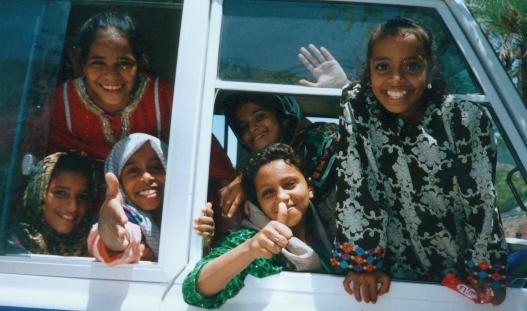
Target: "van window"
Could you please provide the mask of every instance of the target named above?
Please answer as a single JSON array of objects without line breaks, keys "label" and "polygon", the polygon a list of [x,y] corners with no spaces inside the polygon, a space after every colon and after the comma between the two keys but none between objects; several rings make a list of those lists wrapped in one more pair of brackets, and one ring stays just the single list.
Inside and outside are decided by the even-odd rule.
[{"label": "van window", "polygon": [[48,102],[49,96],[55,87],[70,5],[68,1],[29,1],[25,2],[15,2],[2,6],[0,17],[2,24],[0,28],[0,40],[6,42],[0,52],[0,68],[3,73],[0,77],[0,124],[2,124],[2,134],[0,140],[0,199],[2,213],[0,217],[0,253],[4,252],[4,243],[13,209],[21,201],[24,179],[21,173],[21,166],[23,154],[30,154],[36,157],[42,157],[45,151],[50,109]]},{"label": "van window", "polygon": [[367,41],[375,26],[392,17],[403,16],[412,18],[429,29],[435,38],[437,55],[442,65],[445,76],[450,77],[447,81],[450,93],[482,93],[462,56],[458,47],[441,18],[435,10],[430,8],[422,8],[354,3],[329,3],[300,1],[224,0],[218,75],[221,80],[297,85],[300,79],[312,79],[309,73],[297,59],[300,47],[305,47],[309,44],[326,47],[340,63],[350,80],[360,80],[362,73],[362,65],[364,61]]},{"label": "van window", "polygon": [[[94,258],[70,258],[32,254],[21,248],[5,243],[12,236],[10,231],[19,218],[23,193],[28,181],[28,175],[35,169],[34,165],[46,155],[51,115],[54,108],[54,90],[66,81],[80,77],[83,71],[77,39],[80,26],[88,19],[98,13],[110,11],[127,13],[136,23],[146,57],[146,73],[166,80],[166,93],[172,92],[175,75],[183,5],[181,1],[87,1],[83,0],[61,1],[30,0],[23,4],[12,3],[2,5],[0,39],[11,43],[0,51],[0,67],[4,73],[0,79],[0,117],[4,132],[0,139],[0,201],[2,208],[0,219],[0,254],[9,256],[0,259],[10,261],[12,265],[1,265],[11,273],[27,273],[78,276],[97,277],[98,272],[91,273],[90,268]],[[138,266],[139,273],[132,277],[151,281],[169,277],[161,270],[167,265],[147,264]],[[73,271],[57,267],[61,265],[68,266],[72,259],[83,268]],[[51,268],[44,271],[31,263],[43,260],[51,264]],[[11,256],[21,255],[32,257],[22,265]],[[131,275],[113,272],[114,277],[129,279]],[[108,275],[103,267],[101,276]],[[168,135],[169,127],[168,121],[165,125]]]},{"label": "van window", "polygon": [[[220,92],[237,90],[266,92],[278,94],[289,94],[297,99],[305,116],[339,118],[339,92],[329,94],[312,88],[298,88],[300,79],[314,80],[297,58],[300,46],[306,47],[310,43],[327,48],[344,69],[349,80],[361,80],[367,40],[375,26],[392,17],[401,16],[412,18],[425,27],[434,37],[436,55],[444,76],[448,94],[454,94],[486,109],[493,120],[493,128],[497,149],[496,178],[497,205],[504,225],[505,234],[510,244],[526,244],[527,222],[527,212],[520,207],[527,199],[527,187],[524,170],[507,131],[507,122],[496,117],[502,113],[496,110],[503,103],[497,102],[489,103],[488,92],[492,93],[492,100],[496,98],[486,76],[482,76],[480,65],[474,65],[475,59],[466,39],[454,38],[452,33],[457,31],[454,25],[447,24],[436,8],[420,8],[405,6],[335,2],[330,3],[299,1],[224,0],[222,8],[222,28],[219,36],[218,59],[215,85],[221,88]],[[248,155],[240,145],[232,145],[233,135],[226,131],[221,107],[216,106],[213,128],[222,130],[224,146],[240,168]],[[515,187],[511,191],[511,182]]]}]

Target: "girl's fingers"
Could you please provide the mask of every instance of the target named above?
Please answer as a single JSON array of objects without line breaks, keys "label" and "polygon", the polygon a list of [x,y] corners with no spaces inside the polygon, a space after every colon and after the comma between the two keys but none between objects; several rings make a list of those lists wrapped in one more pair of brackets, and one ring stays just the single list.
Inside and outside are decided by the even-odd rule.
[{"label": "girl's fingers", "polygon": [[309,44],[309,48],[313,53],[316,57],[318,59],[319,63],[322,63],[326,61],[325,57],[321,54],[320,50],[314,45],[313,44]]},{"label": "girl's fingers", "polygon": [[237,195],[232,203],[228,209],[227,213],[227,217],[232,217],[236,211],[237,211],[240,206],[242,202],[243,196],[239,195]]},{"label": "girl's fingers", "polygon": [[288,240],[283,236],[274,228],[271,227],[264,231],[264,234],[267,239],[271,241],[279,247],[281,248],[285,248],[288,244]]},{"label": "girl's fingers", "polygon": [[285,225],[287,220],[288,214],[288,212],[286,204],[284,202],[280,202],[278,205],[278,211],[276,221]]},{"label": "girl's fingers", "polygon": [[110,198],[117,197],[119,194],[119,182],[117,177],[112,173],[110,172],[105,174],[105,180],[107,184],[106,195],[108,197],[112,197]]},{"label": "girl's fingers", "polygon": [[213,236],[213,234],[211,232],[207,231],[201,231],[198,229],[194,228],[194,232],[198,235],[204,238],[208,238]]},{"label": "girl's fingers", "polygon": [[492,300],[492,305],[496,306],[499,305],[505,300],[506,296],[506,289],[504,288],[500,288],[494,292],[494,296]]},{"label": "girl's fingers", "polygon": [[366,280],[367,282],[367,286],[365,286],[368,290],[368,300],[365,301],[367,302],[371,301],[372,303],[376,303],[377,301],[378,291],[377,286],[377,282],[376,278],[372,277],[371,277]]},{"label": "girl's fingers", "polygon": [[292,238],[293,235],[291,229],[285,225],[284,224],[276,223],[275,221],[273,228],[279,234],[287,240],[287,241]]},{"label": "girl's fingers", "polygon": [[333,60],[334,60],[334,58],[330,52],[324,47],[321,47],[320,50],[321,52],[328,61]]},{"label": "girl's fingers", "polygon": [[363,302],[369,303],[371,299],[371,294],[370,287],[369,283],[364,280],[363,281],[361,285],[362,295],[362,299],[365,301]]},{"label": "girl's fingers", "polygon": [[309,87],[316,87],[317,85],[317,84],[304,79],[300,79],[298,83],[301,85]]},{"label": "girl's fingers", "polygon": [[205,207],[202,211],[203,215],[208,217],[212,217],[214,212],[212,208],[212,204],[209,202],[208,201]]},{"label": "girl's fingers", "polygon": [[350,275],[349,274],[344,278],[343,285],[343,286],[345,290],[349,295],[353,295],[353,291],[351,287],[350,286],[351,281],[352,283],[352,279]]},{"label": "girl's fingers", "polygon": [[313,56],[306,48],[302,47],[300,50],[300,51],[304,57],[306,57],[309,62],[315,67],[319,66],[320,62],[313,57]]},{"label": "girl's fingers", "polygon": [[355,298],[357,302],[361,302],[361,286],[360,282],[356,281],[354,281],[353,284],[353,290]]},{"label": "girl's fingers", "polygon": [[391,280],[388,276],[384,275],[380,278],[379,283],[380,281],[381,285],[379,292],[379,296],[388,293],[389,291]]},{"label": "girl's fingers", "polygon": [[260,255],[261,257],[269,259],[272,258],[273,255],[274,254],[266,249],[262,249],[260,250],[261,254]]},{"label": "girl's fingers", "polygon": [[211,217],[202,216],[197,218],[194,221],[196,225],[207,225],[214,226],[214,219]]},{"label": "girl's fingers", "polygon": [[299,53],[297,56],[299,60],[304,66],[308,71],[312,72],[312,71],[314,68],[312,64],[310,63],[309,62],[304,55]]},{"label": "girl's fingers", "polygon": [[280,247],[277,245],[270,239],[264,236],[261,241],[260,245],[266,250],[273,254],[277,254],[281,252],[281,247]]},{"label": "girl's fingers", "polygon": [[209,225],[205,225],[201,224],[203,225],[195,225],[193,229],[203,233],[207,232],[209,233],[213,233],[215,228]]},{"label": "girl's fingers", "polygon": [[220,192],[220,206],[223,214],[226,215],[231,205],[231,192],[232,192],[228,186],[223,188],[222,188]]}]

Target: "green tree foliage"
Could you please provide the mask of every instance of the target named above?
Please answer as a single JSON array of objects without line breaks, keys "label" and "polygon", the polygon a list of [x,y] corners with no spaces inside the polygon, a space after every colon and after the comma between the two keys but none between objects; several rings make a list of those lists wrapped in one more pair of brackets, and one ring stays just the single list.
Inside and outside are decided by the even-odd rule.
[{"label": "green tree foliage", "polygon": [[481,25],[484,32],[488,37],[504,67],[517,87],[521,95],[525,100],[527,97],[527,0],[465,0],[467,5]]}]

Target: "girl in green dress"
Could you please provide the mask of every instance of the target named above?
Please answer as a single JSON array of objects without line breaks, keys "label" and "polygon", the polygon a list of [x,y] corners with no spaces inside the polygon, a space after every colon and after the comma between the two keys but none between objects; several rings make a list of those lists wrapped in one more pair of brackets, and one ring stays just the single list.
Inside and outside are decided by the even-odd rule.
[{"label": "girl in green dress", "polygon": [[[273,144],[253,156],[242,173],[242,187],[249,201],[258,202],[258,207],[251,205],[250,217],[242,223],[243,228],[231,233],[219,247],[213,248],[209,255],[200,260],[194,269],[186,278],[183,285],[184,300],[189,304],[205,308],[218,308],[240,291],[248,274],[258,277],[264,277],[278,273],[284,270],[309,271],[330,271],[326,258],[329,253],[330,244],[317,213],[311,202],[313,195],[313,188],[308,184],[301,158],[293,150],[290,146],[283,144]],[[313,227],[317,230],[305,230]]]},{"label": "girl in green dress", "polygon": [[[246,151],[253,154],[274,143],[282,143],[290,145],[298,155],[302,157],[306,164],[306,173],[316,193],[312,201],[316,205],[326,227],[331,228],[335,227],[334,210],[334,183],[336,178],[334,173],[335,147],[338,137],[338,127],[336,123],[322,122],[312,122],[302,115],[298,103],[294,97],[270,94],[247,92],[238,92],[226,97],[223,103],[226,121]],[[241,176],[240,175],[221,191],[221,204],[223,212],[233,215],[238,206],[243,203],[244,195],[240,185]]]}]

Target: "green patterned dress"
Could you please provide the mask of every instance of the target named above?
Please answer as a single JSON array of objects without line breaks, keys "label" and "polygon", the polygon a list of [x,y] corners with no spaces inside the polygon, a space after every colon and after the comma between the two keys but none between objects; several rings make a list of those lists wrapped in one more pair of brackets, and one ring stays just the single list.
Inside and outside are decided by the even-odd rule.
[{"label": "green patterned dress", "polygon": [[[229,282],[222,291],[212,297],[203,297],[197,290],[197,282],[202,269],[205,265],[214,259],[230,251],[255,235],[257,231],[250,229],[243,228],[232,233],[225,239],[221,245],[215,248],[205,257],[199,261],[194,269],[186,277],[183,284],[183,294],[186,304],[208,309],[219,308],[229,299],[238,294],[243,287],[245,278],[249,275],[256,277],[261,278],[276,274],[284,270],[288,270],[287,260],[281,255],[274,255],[271,259],[259,258],[255,260]],[[329,254],[322,245],[317,244],[313,248],[320,258],[323,272],[331,272],[328,259]]]}]

